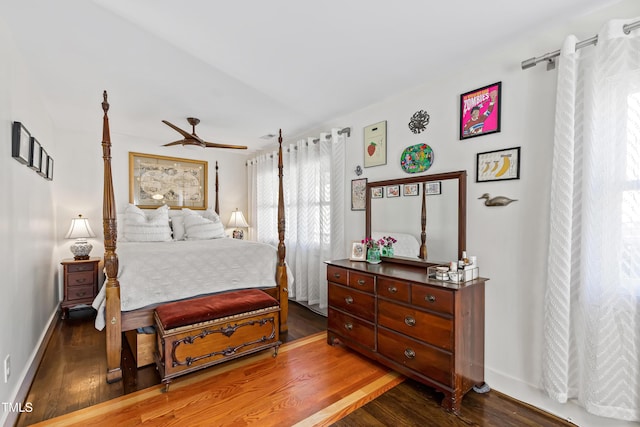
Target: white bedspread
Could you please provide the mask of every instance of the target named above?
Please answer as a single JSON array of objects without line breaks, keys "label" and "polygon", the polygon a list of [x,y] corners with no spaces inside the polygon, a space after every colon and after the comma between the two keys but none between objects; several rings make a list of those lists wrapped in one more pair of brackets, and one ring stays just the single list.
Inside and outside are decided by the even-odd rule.
[{"label": "white bedspread", "polygon": [[[275,276],[277,260],[277,250],[271,245],[228,238],[223,239],[159,242],[119,242],[116,251],[119,261],[118,281],[119,279],[122,311],[128,311],[163,302],[178,300],[195,296],[236,289],[271,287],[275,286]],[[92,305],[98,312],[95,323],[97,329],[102,330],[105,325],[105,287],[103,286]],[[293,280],[292,274],[288,271],[289,289]]]}]

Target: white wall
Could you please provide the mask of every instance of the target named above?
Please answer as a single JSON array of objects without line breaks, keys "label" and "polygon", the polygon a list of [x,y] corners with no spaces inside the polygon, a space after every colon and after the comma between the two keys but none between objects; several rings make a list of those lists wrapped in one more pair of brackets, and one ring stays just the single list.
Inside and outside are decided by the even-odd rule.
[{"label": "white wall", "polygon": [[[0,205],[0,289],[0,403],[15,403],[15,397],[37,348],[55,312],[58,303],[56,273],[57,261],[53,256],[55,245],[55,226],[54,191],[57,181],[47,181],[25,165],[19,163],[11,157],[11,130],[13,121],[21,121],[56,161],[61,157],[54,140],[51,121],[45,111],[37,89],[33,84],[7,29],[5,22],[0,19],[0,121],[0,185],[3,190]],[[2,377],[4,359],[9,354],[11,361],[11,375],[6,385]],[[0,413],[0,425],[4,423],[11,414],[3,408]]]},{"label": "white wall", "polygon": [[[605,425],[605,420],[586,416],[571,405],[553,404],[539,392],[543,325],[543,295],[545,286],[549,224],[549,200],[554,119],[556,71],[545,71],[545,63],[528,70],[521,70],[520,61],[559,49],[567,34],[574,33],[581,41],[595,35],[606,20],[613,18],[632,18],[640,16],[640,2],[628,0],[609,8],[536,34],[523,34],[509,45],[496,50],[488,46],[485,57],[443,80],[427,82],[421,87],[380,103],[325,123],[303,135],[295,135],[287,139],[292,140],[334,127],[351,127],[352,132],[347,144],[347,182],[345,206],[350,206],[350,180],[355,178],[355,165],[363,165],[363,127],[386,119],[388,147],[386,165],[364,169],[364,176],[370,181],[407,177],[400,167],[400,154],[405,147],[419,143],[428,143],[435,151],[435,161],[428,174],[464,169],[468,171],[467,254],[477,256],[481,275],[490,279],[486,286],[486,324],[485,377],[489,385],[496,389],[574,420],[580,419],[579,425]],[[502,127],[500,133],[459,141],[459,94],[502,80]],[[512,181],[475,183],[476,153],[521,146],[521,179]],[[364,212],[346,211],[345,242],[364,238]],[[418,135],[412,134],[407,125],[412,114],[419,109],[427,110],[431,119],[426,131]],[[501,195],[519,200],[505,207],[486,207],[478,197],[486,191],[493,196]],[[421,54],[429,55],[427,42]]]}]

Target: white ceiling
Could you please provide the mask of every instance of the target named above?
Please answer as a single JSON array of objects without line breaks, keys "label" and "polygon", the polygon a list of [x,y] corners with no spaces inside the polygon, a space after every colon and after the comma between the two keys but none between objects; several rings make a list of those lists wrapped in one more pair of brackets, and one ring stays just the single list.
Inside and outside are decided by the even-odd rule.
[{"label": "white ceiling", "polygon": [[[290,135],[297,135],[331,119],[440,78],[452,69],[514,38],[613,3],[619,0],[545,0],[529,1],[497,0],[467,1],[388,0],[257,0],[253,1],[213,0],[3,0],[0,4],[0,18],[9,27],[18,48],[44,96],[45,104],[57,128],[100,132],[102,89],[109,90],[111,131],[150,139],[160,145],[180,138],[176,132],[160,122],[163,118],[185,129],[190,129],[185,117],[194,116],[202,120],[196,131],[201,138],[214,142],[248,145],[255,150],[273,142],[259,138],[280,128]],[[522,59],[545,52],[524,52]]]}]

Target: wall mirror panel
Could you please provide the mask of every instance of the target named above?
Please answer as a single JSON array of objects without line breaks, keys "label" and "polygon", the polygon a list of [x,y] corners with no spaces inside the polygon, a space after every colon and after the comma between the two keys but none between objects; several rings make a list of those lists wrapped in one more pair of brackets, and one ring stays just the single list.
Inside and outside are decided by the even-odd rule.
[{"label": "wall mirror panel", "polygon": [[366,235],[376,239],[389,235],[399,240],[394,246],[394,257],[384,257],[382,261],[407,264],[424,265],[450,261],[459,259],[466,248],[466,171],[451,172],[367,183],[366,226]]}]

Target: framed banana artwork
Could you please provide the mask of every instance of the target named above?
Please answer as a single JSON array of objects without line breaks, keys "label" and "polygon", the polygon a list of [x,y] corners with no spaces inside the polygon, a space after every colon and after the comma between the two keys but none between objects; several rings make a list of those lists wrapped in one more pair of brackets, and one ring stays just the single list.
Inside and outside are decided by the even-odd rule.
[{"label": "framed banana artwork", "polygon": [[476,166],[476,182],[511,180],[520,178],[520,146],[511,148],[480,153],[477,153]]}]

